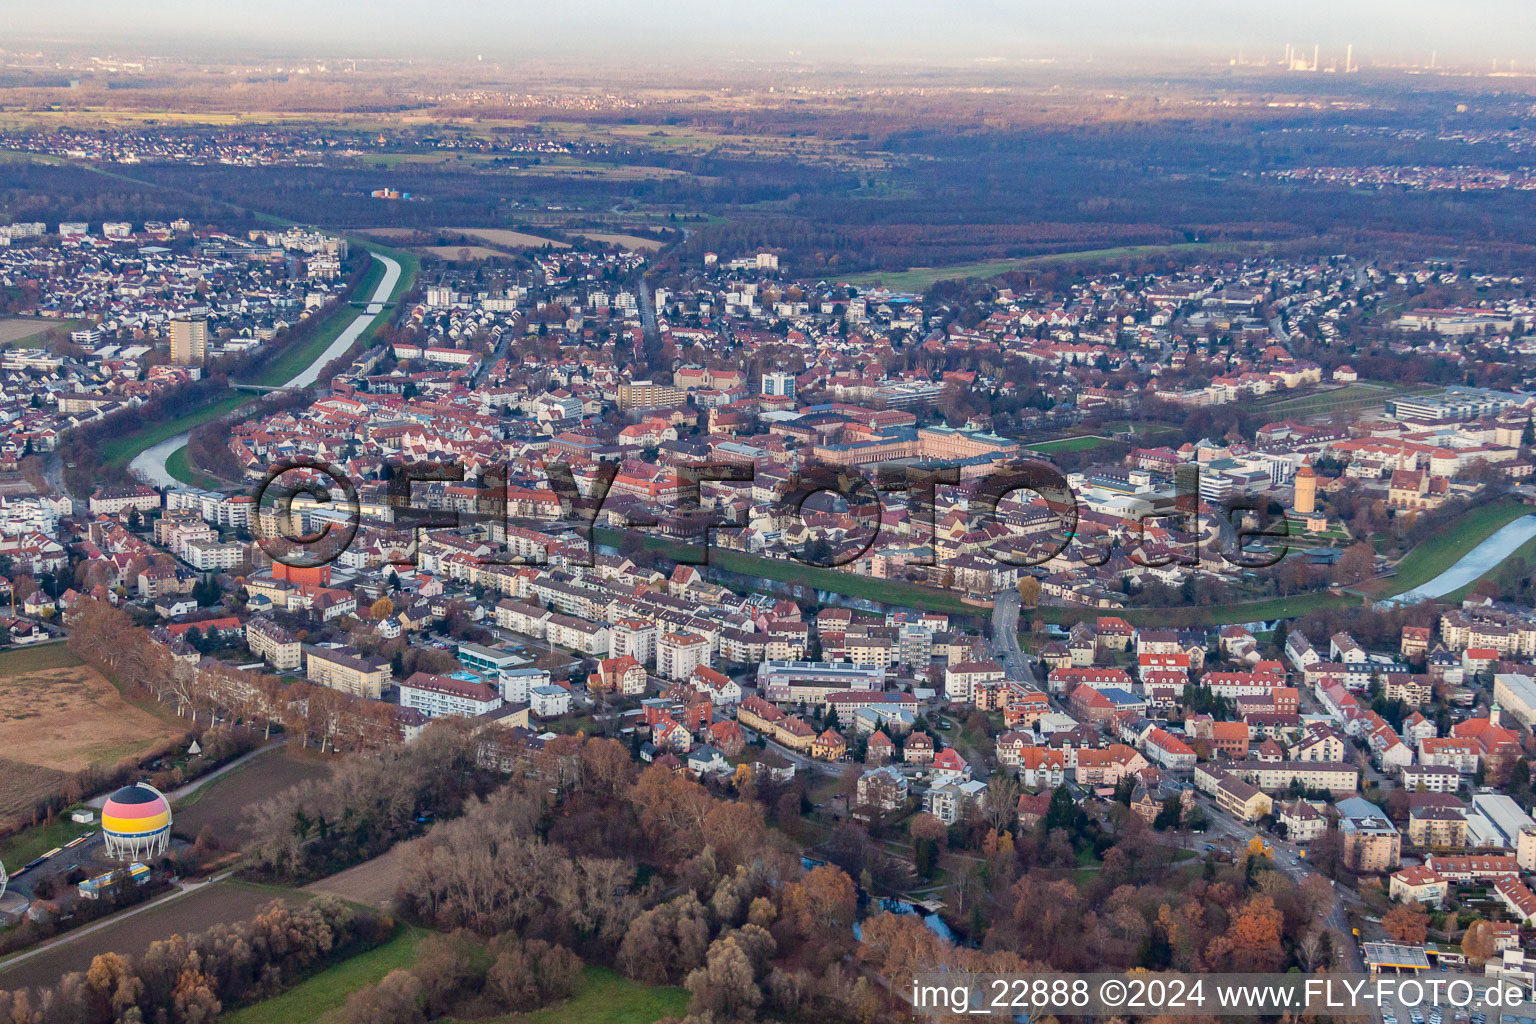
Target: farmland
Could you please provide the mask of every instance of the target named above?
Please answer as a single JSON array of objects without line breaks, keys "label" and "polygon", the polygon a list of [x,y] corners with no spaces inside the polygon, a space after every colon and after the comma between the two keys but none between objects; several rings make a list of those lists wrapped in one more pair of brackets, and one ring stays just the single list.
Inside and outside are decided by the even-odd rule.
[{"label": "farmland", "polygon": [[644,251],[660,249],[665,243],[657,240],[621,233],[595,232],[572,229],[578,234],[586,238],[606,244],[622,246],[634,250]]},{"label": "farmland", "polygon": [[570,248],[567,243],[510,229],[450,227],[441,230],[451,234],[463,234],[478,238],[490,245],[505,248],[536,248],[546,246],[557,248]]},{"label": "farmland", "polygon": [[47,335],[53,331],[58,331],[62,336],[79,327],[82,322],[73,320],[41,319],[26,317],[0,318],[0,348],[39,348],[43,346]]},{"label": "farmland", "polygon": [[37,955],[23,953],[9,961],[0,962],[0,988],[53,985],[66,973],[86,970],[95,956],[110,951],[132,956],[142,953],[150,944],[176,934],[202,931],[213,925],[251,919],[264,906],[279,897],[300,903],[307,899],[304,895],[224,878],[182,895],[174,895],[107,919],[100,927],[83,927]]},{"label": "farmland", "polygon": [[430,256],[447,261],[482,260],[506,257],[507,253],[483,246],[435,246],[421,247],[415,251],[425,256]]},{"label": "farmland", "polygon": [[36,799],[52,791],[65,773],[72,773],[93,765],[113,765],[140,756],[158,744],[169,742],[176,733],[172,726],[127,703],[107,679],[83,663],[64,646],[55,644],[11,651],[0,656],[0,677],[7,681],[0,693],[0,746],[9,762],[23,767],[15,772],[22,784],[13,784],[11,773],[0,797],[0,814],[9,815],[28,810]]},{"label": "farmland", "polygon": [[286,746],[274,746],[194,791],[175,805],[175,832],[194,839],[203,827],[210,827],[227,849],[242,842],[247,810],[264,800],[304,781],[329,777],[331,766],[298,750],[289,751]]},{"label": "farmland", "polygon": [[355,903],[381,908],[391,902],[400,885],[403,873],[405,844],[399,844],[377,857],[306,886],[304,891],[313,894],[330,894]]}]

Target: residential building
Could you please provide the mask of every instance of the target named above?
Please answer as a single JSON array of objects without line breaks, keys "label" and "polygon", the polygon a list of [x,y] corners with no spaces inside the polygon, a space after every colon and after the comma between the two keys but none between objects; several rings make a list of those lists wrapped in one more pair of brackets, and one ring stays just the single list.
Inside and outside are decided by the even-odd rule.
[{"label": "residential building", "polygon": [[474,717],[496,711],[505,703],[498,690],[480,682],[417,671],[399,684],[400,706],[417,710],[427,717]]},{"label": "residential building", "polygon": [[306,645],[303,649],[307,660],[307,677],[311,682],[357,696],[376,700],[381,698],[384,688],[391,680],[390,662],[386,659],[359,655],[350,648],[330,648]]}]

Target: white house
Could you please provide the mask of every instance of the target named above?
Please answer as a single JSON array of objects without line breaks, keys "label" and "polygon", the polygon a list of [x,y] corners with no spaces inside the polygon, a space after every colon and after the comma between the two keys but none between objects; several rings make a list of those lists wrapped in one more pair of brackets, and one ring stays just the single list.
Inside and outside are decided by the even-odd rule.
[{"label": "white house", "polygon": [[555,717],[568,713],[570,709],[571,695],[566,689],[552,684],[530,688],[529,694],[531,710],[534,715],[541,718]]}]

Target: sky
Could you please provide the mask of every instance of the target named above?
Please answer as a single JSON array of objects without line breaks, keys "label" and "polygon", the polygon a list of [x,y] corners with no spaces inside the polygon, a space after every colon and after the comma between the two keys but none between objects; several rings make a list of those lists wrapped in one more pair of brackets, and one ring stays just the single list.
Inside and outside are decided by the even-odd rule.
[{"label": "sky", "polygon": [[842,58],[846,60],[1117,57],[1131,55],[1150,61],[1267,53],[1278,58],[1289,41],[1308,54],[1316,43],[1327,61],[1352,43],[1357,60],[1426,61],[1433,49],[1446,60],[1519,59],[1536,44],[1536,3],[1531,0],[1060,0],[781,0],[756,6],[715,0],[513,0],[267,0],[237,5],[225,0],[159,0],[130,4],[117,0],[12,1],[0,17],[0,49],[68,41],[114,44],[114,50],[172,44],[198,51],[267,55],[504,57],[614,55],[634,58],[654,54],[702,59]]}]

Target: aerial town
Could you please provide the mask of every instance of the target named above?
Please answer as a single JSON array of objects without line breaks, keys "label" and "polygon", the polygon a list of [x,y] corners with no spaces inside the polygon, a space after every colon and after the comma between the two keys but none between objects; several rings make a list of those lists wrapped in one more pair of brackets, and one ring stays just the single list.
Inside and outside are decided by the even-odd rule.
[{"label": "aerial town", "polygon": [[[1518,237],[1531,178],[1528,79],[1424,86],[1393,64],[1345,72],[1435,111],[1454,87],[1458,115],[1410,130],[1371,99],[1268,110],[1255,98],[1305,72],[1290,62],[1223,85],[1247,121],[1223,124],[1200,89],[1169,96],[1170,116],[1201,125],[1191,167],[1248,131],[1315,141],[1218,176],[1206,221],[1119,220],[1090,186],[1049,250],[1012,248],[1011,221],[972,196],[959,227],[903,221],[883,235],[837,204],[928,189],[933,162],[972,160],[970,149],[884,135],[864,149],[836,125],[865,98],[856,83],[687,97],[639,80],[620,89],[473,87],[473,73],[445,65],[400,99],[420,117],[330,116],[304,106],[325,75],[350,97],[389,97],[399,66],[275,72],[263,101],[306,113],[246,121],[200,67],[146,59],[45,64],[14,52],[0,138],[0,796],[0,1022],[399,1021],[868,1022],[981,1013],[922,1003],[928,973],[1027,978],[1046,971],[1417,976],[1536,991],[1536,250]],[[869,118],[957,119],[954,96],[904,84],[869,93]],[[134,116],[99,119],[71,99],[184,82],[188,124],[144,117],[175,92],[118,99]],[[1366,1013],[1385,1024],[1485,1024],[1486,1008],[1448,1000]],[[1179,147],[1085,87],[1071,102],[1151,147]],[[790,199],[748,199],[781,174],[825,205],[790,222]],[[758,112],[704,144],[686,139],[738,107]],[[1125,185],[1179,197],[1190,169]],[[1359,223],[1315,229],[1310,218],[1354,202]],[[1264,210],[1227,209],[1227,189],[1265,191]],[[1049,130],[1023,120],[995,129],[1003,140]],[[800,152],[796,116],[825,128]]]}]

